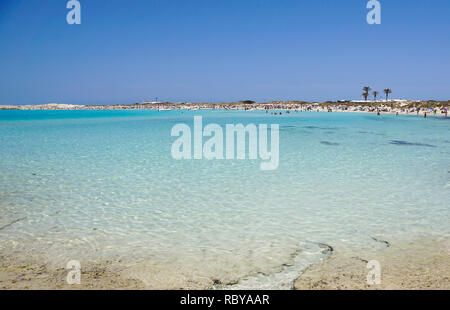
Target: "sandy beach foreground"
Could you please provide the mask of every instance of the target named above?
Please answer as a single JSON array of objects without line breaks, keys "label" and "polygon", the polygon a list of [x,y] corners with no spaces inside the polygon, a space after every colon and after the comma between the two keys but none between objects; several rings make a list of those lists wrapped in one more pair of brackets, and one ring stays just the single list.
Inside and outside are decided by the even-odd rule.
[{"label": "sandy beach foreground", "polygon": [[[307,269],[294,283],[295,289],[300,290],[320,289],[331,290],[355,290],[378,289],[394,290],[405,289],[410,290],[423,289],[433,289],[446,290],[450,289],[450,248],[449,243],[432,239],[423,239],[405,242],[389,242],[384,249],[381,249],[358,256],[340,251],[336,249],[329,259],[318,265],[314,265]],[[381,284],[367,285],[367,275],[369,271],[367,267],[368,260],[379,260],[381,267]]]},{"label": "sandy beach foreground", "polygon": [[[352,289],[361,290],[384,289],[450,289],[450,245],[448,241],[429,238],[405,242],[385,242],[386,246],[380,249],[361,253],[343,251],[335,247],[330,257],[319,264],[310,266],[294,282],[294,289],[299,290],[345,290]],[[11,257],[0,256],[0,289],[79,289],[83,290],[98,289],[213,289],[213,281],[194,281],[187,279],[181,279],[177,282],[165,283],[164,279],[172,272],[165,271],[155,274],[151,281],[143,281],[136,275],[127,271],[124,264],[109,261],[89,264],[82,271],[82,283],[78,285],[70,285],[66,283],[67,271],[64,267],[54,269],[45,265],[21,261]],[[368,260],[377,259],[381,265],[381,284],[375,285],[367,285],[367,262]]]}]

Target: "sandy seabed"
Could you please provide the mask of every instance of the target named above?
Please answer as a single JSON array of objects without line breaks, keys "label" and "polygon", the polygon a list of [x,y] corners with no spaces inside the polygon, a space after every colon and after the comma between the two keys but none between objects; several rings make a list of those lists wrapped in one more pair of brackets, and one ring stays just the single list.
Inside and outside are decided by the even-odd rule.
[{"label": "sandy seabed", "polygon": [[[359,252],[344,251],[337,247],[333,251],[329,258],[319,264],[310,266],[294,282],[294,288],[298,290],[337,290],[410,289],[450,289],[450,244],[447,240],[429,238],[420,240],[396,242],[387,241],[384,248],[369,251]],[[45,264],[38,264],[4,255],[0,255],[0,289],[42,289],[46,290],[63,289],[76,289],[80,290],[99,289],[211,289],[215,283],[207,281],[194,281],[182,278],[166,284],[165,279],[176,278],[176,272],[164,271],[157,273],[148,281],[143,281],[138,274],[127,272],[122,263],[110,261],[89,263],[83,267],[81,284],[69,285],[66,281],[68,270],[64,268],[53,268]],[[381,267],[381,283],[372,285],[367,284],[367,275],[369,271],[367,264],[369,260],[377,260]]]},{"label": "sandy seabed", "polygon": [[[432,289],[445,290],[450,290],[450,244],[446,241],[427,238],[413,241],[389,242],[384,248],[357,255],[336,249],[331,256],[320,264],[310,266],[294,283],[294,288],[298,290],[371,290],[375,289],[396,290],[402,289],[413,290],[428,290]],[[380,263],[381,271],[380,276],[381,284],[368,285],[367,278],[369,271],[367,263],[373,259]]]}]

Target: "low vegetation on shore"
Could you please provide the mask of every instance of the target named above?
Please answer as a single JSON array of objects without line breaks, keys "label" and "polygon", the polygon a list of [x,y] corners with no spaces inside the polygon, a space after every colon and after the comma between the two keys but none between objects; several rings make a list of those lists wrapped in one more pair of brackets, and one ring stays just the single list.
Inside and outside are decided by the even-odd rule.
[{"label": "low vegetation on shore", "polygon": [[165,111],[168,110],[187,110],[210,109],[237,110],[264,110],[268,111],[273,110],[284,111],[288,113],[291,111],[314,111],[337,112],[367,112],[407,114],[414,113],[426,116],[426,115],[447,116],[450,105],[450,100],[446,101],[424,100],[426,101],[400,100],[392,100],[368,101],[364,100],[358,101],[333,101],[319,102],[297,101],[275,101],[259,103],[249,100],[237,102],[209,103],[182,103],[160,102],[149,102],[120,105],[79,105],[59,104],[29,105],[0,105],[0,110],[116,110],[141,109]]}]

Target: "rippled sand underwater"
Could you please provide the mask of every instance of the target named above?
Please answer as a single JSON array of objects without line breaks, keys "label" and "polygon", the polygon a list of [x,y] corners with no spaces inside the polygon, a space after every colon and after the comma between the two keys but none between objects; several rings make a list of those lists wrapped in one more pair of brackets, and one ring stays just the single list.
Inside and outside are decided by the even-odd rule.
[{"label": "rippled sand underwater", "polygon": [[[291,288],[294,281],[306,267],[326,259],[335,248],[358,253],[386,246],[377,240],[403,240],[425,235],[448,237],[450,178],[450,119],[352,113],[330,113],[302,112],[279,116],[253,111],[163,111],[0,111],[0,252],[4,255],[39,261],[56,268],[64,268],[68,260],[79,260],[82,265],[88,262],[110,262],[121,265],[124,272],[153,287],[202,287],[211,283],[217,288]],[[280,124],[280,162],[277,171],[260,171],[260,160],[174,160],[171,156],[171,128],[179,122],[192,126],[194,114],[203,116],[203,124]]]}]

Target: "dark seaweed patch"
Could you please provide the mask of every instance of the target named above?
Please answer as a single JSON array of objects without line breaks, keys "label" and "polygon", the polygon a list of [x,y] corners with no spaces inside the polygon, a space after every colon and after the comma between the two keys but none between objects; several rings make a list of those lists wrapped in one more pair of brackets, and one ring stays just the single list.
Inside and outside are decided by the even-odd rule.
[{"label": "dark seaweed patch", "polygon": [[407,146],[415,146],[432,147],[437,147],[434,145],[427,144],[421,143],[413,143],[405,141],[399,140],[392,140],[391,139],[390,144],[396,145]]},{"label": "dark seaweed patch", "polygon": [[365,263],[368,263],[370,261],[361,258],[359,257],[353,257],[351,258],[359,260]]},{"label": "dark seaweed patch", "polygon": [[330,146],[336,146],[340,144],[338,143],[326,141],[322,141],[319,143]]},{"label": "dark seaweed patch", "polygon": [[371,237],[374,241],[379,242],[385,244],[386,247],[390,247],[390,243],[388,241],[379,239],[374,237]]},{"label": "dark seaweed patch", "polygon": [[14,224],[18,222],[26,219],[28,217],[24,216],[26,217],[19,218],[1,227],[0,226],[0,230],[2,230],[8,227],[13,225]]},{"label": "dark seaweed patch", "polygon": [[322,252],[322,254],[331,254],[334,250],[335,249],[331,246],[327,244],[322,243],[318,243],[319,247],[323,249]]}]

